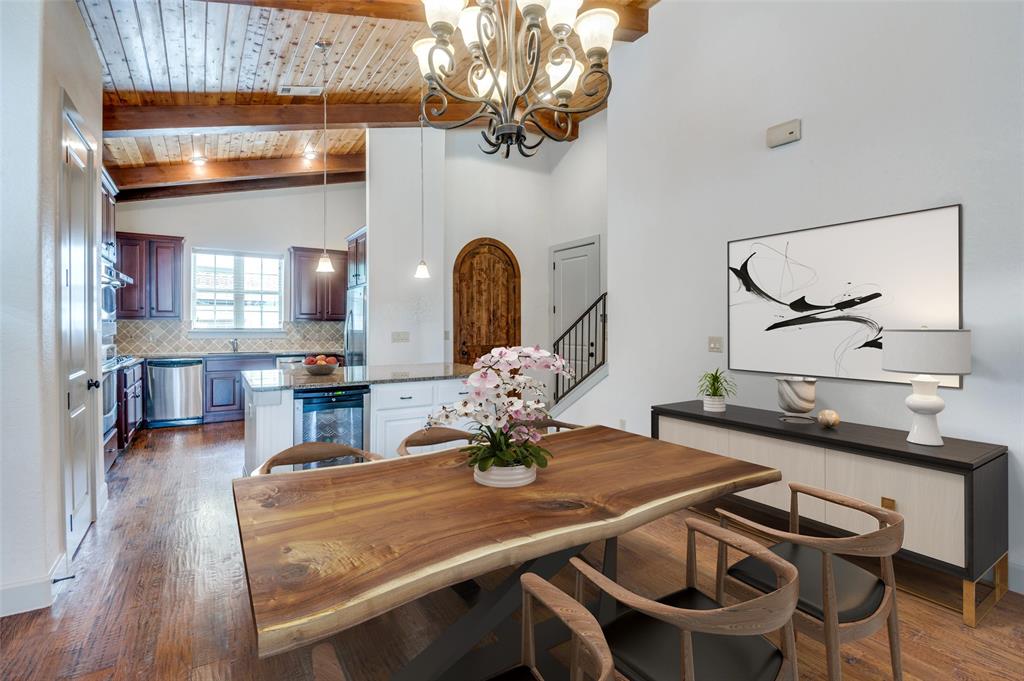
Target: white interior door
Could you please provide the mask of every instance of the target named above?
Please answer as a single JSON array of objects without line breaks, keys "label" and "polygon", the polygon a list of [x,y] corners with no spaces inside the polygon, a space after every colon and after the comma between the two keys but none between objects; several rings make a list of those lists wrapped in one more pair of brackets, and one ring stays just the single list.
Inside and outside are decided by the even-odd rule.
[{"label": "white interior door", "polygon": [[73,123],[65,115],[63,133],[64,157],[60,207],[62,288],[61,293],[63,364],[66,374],[66,406],[63,469],[65,504],[67,519],[67,557],[72,557],[90,525],[92,512],[94,443],[93,430],[99,417],[91,389],[89,338],[92,329],[89,291],[91,250],[89,246],[91,198],[90,148]]},{"label": "white interior door", "polygon": [[[588,239],[553,247],[551,268],[552,274],[552,341],[558,339],[587,309],[601,293],[600,269],[600,248],[598,238]],[[573,348],[560,348],[561,353],[572,358],[585,358],[591,349],[583,346],[599,342],[598,333],[573,336]],[[574,367],[578,374],[583,367]]]}]

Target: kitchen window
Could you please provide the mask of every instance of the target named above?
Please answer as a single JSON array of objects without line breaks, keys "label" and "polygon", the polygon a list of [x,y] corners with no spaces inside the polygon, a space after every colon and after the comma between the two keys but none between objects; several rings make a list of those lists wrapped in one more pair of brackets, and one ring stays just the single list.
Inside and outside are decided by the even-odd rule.
[{"label": "kitchen window", "polygon": [[192,329],[200,330],[281,330],[283,317],[283,256],[254,254],[214,250],[192,249]]}]

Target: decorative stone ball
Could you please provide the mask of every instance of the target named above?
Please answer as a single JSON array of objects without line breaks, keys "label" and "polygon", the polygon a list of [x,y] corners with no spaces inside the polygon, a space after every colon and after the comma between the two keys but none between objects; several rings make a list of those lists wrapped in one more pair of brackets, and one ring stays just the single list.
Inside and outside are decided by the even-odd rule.
[{"label": "decorative stone ball", "polygon": [[817,420],[819,424],[826,428],[833,428],[840,423],[840,419],[839,415],[836,411],[828,409],[820,411],[817,415]]}]

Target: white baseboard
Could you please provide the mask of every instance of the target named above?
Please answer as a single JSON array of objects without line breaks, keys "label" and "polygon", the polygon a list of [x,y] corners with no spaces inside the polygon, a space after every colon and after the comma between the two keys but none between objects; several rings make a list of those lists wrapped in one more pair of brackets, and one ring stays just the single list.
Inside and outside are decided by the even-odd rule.
[{"label": "white baseboard", "polygon": [[54,585],[54,578],[61,576],[65,565],[65,555],[61,554],[51,566],[46,576],[35,579],[18,582],[0,587],[0,617],[48,607],[52,605],[56,596],[63,587],[63,581]]},{"label": "white baseboard", "polygon": [[1009,564],[1008,575],[1009,589],[1018,593],[1024,594],[1024,564],[1010,561]]}]

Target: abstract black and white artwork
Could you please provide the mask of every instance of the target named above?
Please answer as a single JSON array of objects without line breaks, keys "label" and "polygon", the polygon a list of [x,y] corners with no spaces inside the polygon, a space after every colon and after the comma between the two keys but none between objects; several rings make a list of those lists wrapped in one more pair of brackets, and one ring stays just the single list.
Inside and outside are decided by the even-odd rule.
[{"label": "abstract black and white artwork", "polygon": [[[903,383],[909,377],[881,370],[886,328],[961,328],[960,264],[960,205],[944,207],[728,242],[729,369]],[[960,387],[960,377],[943,376],[941,386]]]}]

